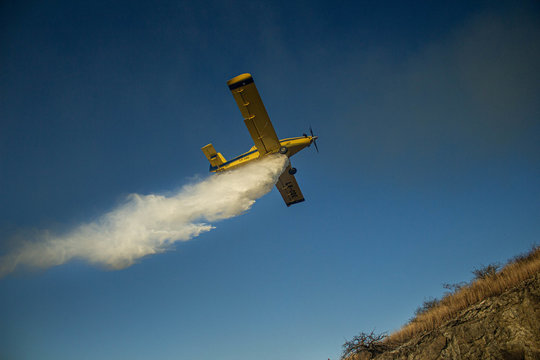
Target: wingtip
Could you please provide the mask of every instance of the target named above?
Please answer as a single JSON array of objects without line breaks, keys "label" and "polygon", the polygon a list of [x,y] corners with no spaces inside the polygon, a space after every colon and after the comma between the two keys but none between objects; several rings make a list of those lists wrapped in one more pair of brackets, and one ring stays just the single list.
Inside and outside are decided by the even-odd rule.
[{"label": "wingtip", "polygon": [[248,73],[244,73],[244,74],[239,75],[227,81],[227,84],[230,89],[231,90],[235,89],[239,87],[247,85],[251,83],[253,83],[253,79],[252,75]]},{"label": "wingtip", "polygon": [[286,203],[287,207],[290,207],[292,205],[306,201],[305,200],[305,198],[301,198],[303,199],[293,201],[288,203]]}]

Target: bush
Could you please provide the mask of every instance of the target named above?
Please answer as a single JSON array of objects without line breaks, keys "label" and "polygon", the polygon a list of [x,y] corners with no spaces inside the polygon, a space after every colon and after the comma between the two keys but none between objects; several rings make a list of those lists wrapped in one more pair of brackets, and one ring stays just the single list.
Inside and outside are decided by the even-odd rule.
[{"label": "bush", "polygon": [[384,333],[376,334],[373,330],[371,333],[367,333],[363,332],[358,335],[354,337],[350,341],[346,341],[343,346],[343,351],[341,359],[346,359],[356,354],[369,354],[373,356],[377,355],[385,351],[390,349],[392,347],[387,343],[383,341],[385,340],[388,334]]},{"label": "bush", "polygon": [[434,308],[439,304],[440,300],[431,297],[424,301],[422,305],[415,310],[415,317],[416,317],[421,314],[425,313],[430,310]]},{"label": "bush", "polygon": [[479,268],[473,270],[472,272],[474,275],[476,280],[484,279],[492,277],[494,277],[501,266],[500,264],[495,263],[483,266]]},{"label": "bush", "polygon": [[540,249],[540,245],[532,245],[531,250],[525,253],[520,254],[511,259],[508,263],[509,264],[513,264],[511,263],[518,264],[524,264],[534,260],[533,259],[537,254],[538,250]]},{"label": "bush", "polygon": [[449,290],[445,295],[446,296],[450,295],[448,294],[453,294],[459,291],[463,288],[469,284],[466,282],[460,282],[458,283],[451,284],[449,283],[445,283],[443,284],[443,288]]}]

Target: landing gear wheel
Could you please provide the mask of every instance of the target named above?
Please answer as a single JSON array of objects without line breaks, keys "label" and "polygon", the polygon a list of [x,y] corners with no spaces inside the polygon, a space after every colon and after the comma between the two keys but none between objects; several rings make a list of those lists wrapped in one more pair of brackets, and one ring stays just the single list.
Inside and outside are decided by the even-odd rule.
[{"label": "landing gear wheel", "polygon": [[282,146],[281,148],[280,146],[279,153],[284,154],[286,154],[288,152],[288,148],[284,146]]},{"label": "landing gear wheel", "polygon": [[290,168],[292,169],[288,169],[290,170],[288,171],[290,175],[292,175],[296,174],[297,170],[296,168]]}]

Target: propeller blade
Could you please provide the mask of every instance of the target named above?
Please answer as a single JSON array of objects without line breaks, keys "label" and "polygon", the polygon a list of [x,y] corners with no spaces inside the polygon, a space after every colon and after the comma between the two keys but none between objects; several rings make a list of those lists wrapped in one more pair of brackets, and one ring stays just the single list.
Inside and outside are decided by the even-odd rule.
[{"label": "propeller blade", "polygon": [[311,136],[313,139],[313,143],[315,146],[317,152],[319,153],[319,151],[316,141],[318,138],[318,136],[315,136],[312,129],[311,124],[309,128]]}]

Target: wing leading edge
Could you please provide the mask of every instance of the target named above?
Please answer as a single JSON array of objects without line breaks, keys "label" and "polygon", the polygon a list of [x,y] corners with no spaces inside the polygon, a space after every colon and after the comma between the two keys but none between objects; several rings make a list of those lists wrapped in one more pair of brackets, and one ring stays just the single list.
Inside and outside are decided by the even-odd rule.
[{"label": "wing leading edge", "polygon": [[243,118],[257,149],[261,155],[277,151],[280,147],[280,143],[254,82],[252,76],[246,73],[235,77],[227,82],[227,83],[242,114]]},{"label": "wing leading edge", "polygon": [[276,186],[288,207],[294,204],[301,202],[305,200],[301,191],[294,176],[289,173],[290,168],[291,169],[290,163],[288,166],[279,178]]}]

